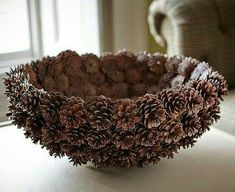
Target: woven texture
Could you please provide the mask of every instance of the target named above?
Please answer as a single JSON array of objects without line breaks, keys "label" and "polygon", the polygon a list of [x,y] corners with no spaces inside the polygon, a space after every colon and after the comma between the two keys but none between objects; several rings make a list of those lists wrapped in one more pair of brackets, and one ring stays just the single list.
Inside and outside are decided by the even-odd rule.
[{"label": "woven texture", "polygon": [[[4,81],[6,88],[5,93],[10,103],[7,115],[15,125],[24,129],[26,138],[31,138],[34,143],[38,143],[48,150],[51,155],[60,157],[67,156],[74,165],[79,165],[91,162],[98,167],[106,167],[111,166],[120,167],[143,166],[156,163],[162,158],[172,158],[179,149],[193,146],[197,139],[206,131],[210,129],[210,125],[219,119],[220,109],[219,105],[223,95],[227,94],[227,84],[222,75],[215,71],[206,63],[191,58],[171,57],[157,53],[152,55],[146,52],[142,52],[136,55],[126,50],[121,51],[116,54],[110,53],[103,54],[100,58],[92,54],[79,55],[75,52],[67,50],[54,57],[46,57],[32,63],[18,66],[10,71]],[[133,79],[129,78],[131,72]]]},{"label": "woven texture", "polygon": [[156,41],[158,43],[163,46],[167,47],[167,55],[178,55],[191,56],[200,60],[204,60],[208,62],[226,78],[230,87],[235,87],[235,24],[235,0],[207,0],[203,1],[197,0],[156,0],[152,2],[149,11],[149,22],[150,30]]}]

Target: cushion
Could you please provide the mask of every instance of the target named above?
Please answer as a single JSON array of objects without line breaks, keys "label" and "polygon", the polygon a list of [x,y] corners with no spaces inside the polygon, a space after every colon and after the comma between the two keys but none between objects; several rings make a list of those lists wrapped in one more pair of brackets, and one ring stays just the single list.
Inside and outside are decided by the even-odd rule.
[{"label": "cushion", "polygon": [[143,191],[147,192],[158,191],[164,192],[171,191],[179,192],[186,191],[215,192],[223,191],[224,192],[235,192],[235,186],[234,180],[235,176],[235,137],[214,129],[206,133],[199,139],[194,148],[184,150],[180,150],[179,154],[176,154],[174,159],[164,159],[154,166],[149,166],[145,168],[137,168],[121,169],[115,168],[97,169],[90,165],[74,167],[65,158],[59,159],[50,157],[46,150],[42,150],[39,145],[32,144],[30,140],[26,140],[22,131],[13,126],[0,129],[0,152],[1,156],[0,171],[0,191],[32,191],[36,192],[45,191],[64,191],[69,192],[73,191],[86,192],[92,192],[99,191],[106,192],[123,191],[136,192]]}]

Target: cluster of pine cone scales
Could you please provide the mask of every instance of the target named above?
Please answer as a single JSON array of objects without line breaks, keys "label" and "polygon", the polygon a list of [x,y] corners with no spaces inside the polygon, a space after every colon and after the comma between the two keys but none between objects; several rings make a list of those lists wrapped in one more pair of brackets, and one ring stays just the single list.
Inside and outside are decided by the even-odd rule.
[{"label": "cluster of pine cone scales", "polygon": [[98,57],[93,54],[78,55],[75,51],[66,50],[55,57],[45,57],[39,60],[11,69],[4,81],[6,89],[5,93],[10,103],[7,115],[18,128],[23,128],[26,137],[32,139],[33,143],[38,143],[48,150],[50,155],[62,157],[66,155],[75,166],[90,162],[99,167],[106,167],[110,166],[119,167],[143,166],[156,163],[162,158],[171,158],[181,147],[186,148],[194,145],[196,141],[209,127],[215,121],[219,119],[220,109],[219,105],[223,95],[227,94],[227,84],[222,75],[212,69],[208,64],[189,57],[176,56],[172,57],[158,53],[150,54],[146,52],[135,54],[125,50],[115,53],[106,53]]}]

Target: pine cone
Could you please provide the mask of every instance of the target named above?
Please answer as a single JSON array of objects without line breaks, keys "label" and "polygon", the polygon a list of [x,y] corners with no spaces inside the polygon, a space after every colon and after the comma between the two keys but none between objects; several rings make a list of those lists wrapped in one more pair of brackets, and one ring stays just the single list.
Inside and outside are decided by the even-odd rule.
[{"label": "pine cone", "polygon": [[111,132],[108,130],[102,130],[98,131],[93,129],[89,131],[87,137],[88,144],[93,148],[95,149],[99,149],[104,147],[108,144],[110,143],[111,139]]},{"label": "pine cone", "polygon": [[137,127],[135,131],[135,144],[145,146],[152,146],[157,142],[158,138],[158,133],[159,135],[158,131],[157,131],[153,129],[149,129],[143,126],[139,126],[141,127]]},{"label": "pine cone", "polygon": [[116,123],[116,127],[121,129],[126,130],[134,128],[135,126],[139,121],[139,119],[137,115],[138,111],[137,106],[134,101],[135,100],[125,99],[120,99],[122,100],[118,100],[118,101],[114,106],[113,119],[114,119]]},{"label": "pine cone", "polygon": [[201,129],[199,131],[200,134],[202,134],[206,131],[210,129],[209,126],[211,125],[219,119],[220,119],[220,109],[219,104],[220,104],[218,100],[217,100],[215,104],[207,108],[205,108],[199,111],[198,115],[200,119],[201,123]]},{"label": "pine cone", "polygon": [[74,128],[76,127],[71,127],[66,129],[66,134],[67,140],[70,144],[75,145],[80,145],[85,143],[86,141],[88,132],[90,128],[88,126],[84,125],[79,127]]},{"label": "pine cone", "polygon": [[116,131],[113,135],[113,142],[116,146],[118,148],[123,149],[127,149],[131,148],[131,147],[134,143],[134,136],[132,132],[133,131],[126,131],[120,130],[116,130]]},{"label": "pine cone", "polygon": [[201,81],[192,81],[190,85],[190,87],[194,88],[196,90],[200,93],[203,98],[204,103],[203,101],[205,107],[210,106],[214,104],[217,96],[216,89],[211,83],[204,80],[199,80]]},{"label": "pine cone", "polygon": [[17,107],[21,108],[22,110],[27,112],[30,116],[36,115],[37,112],[40,104],[41,99],[45,93],[41,90],[34,89],[32,86],[29,86],[26,91],[22,96],[20,101],[17,103]]},{"label": "pine cone", "polygon": [[162,54],[158,53],[154,53],[156,54],[152,55],[152,57],[150,57],[148,64],[148,66],[150,70],[150,71],[154,72],[157,76],[159,76],[165,73],[166,71],[165,65],[167,58],[168,57],[166,57]]},{"label": "pine cone", "polygon": [[161,126],[160,131],[160,135],[159,137],[161,142],[170,143],[175,143],[179,141],[182,138],[183,134],[183,126],[181,122],[179,120],[175,119],[171,119]]},{"label": "pine cone", "polygon": [[136,65],[138,66],[136,66],[138,70],[142,72],[143,71],[147,70],[148,66],[148,63],[150,58],[150,54],[148,52],[144,51],[143,52],[139,52],[136,56],[136,61],[137,61]]},{"label": "pine cone", "polygon": [[199,92],[193,88],[187,87],[189,88],[184,88],[182,89],[182,93],[185,95],[186,99],[186,108],[188,112],[197,113],[200,111],[203,106],[203,99]]},{"label": "pine cone", "polygon": [[111,99],[107,98],[104,96],[97,96],[95,97],[94,97],[90,100],[87,102],[88,120],[88,121],[94,129],[101,130],[109,129],[111,127],[112,123],[113,108]]},{"label": "pine cone", "polygon": [[9,105],[8,108],[8,112],[6,114],[6,118],[7,116],[9,120],[12,120],[12,124],[17,125],[17,128],[21,128],[26,126],[26,120],[29,116],[27,112],[28,111],[23,111],[22,109],[17,107],[14,105]]},{"label": "pine cone", "polygon": [[162,143],[161,145],[161,149],[158,153],[159,157],[164,158],[168,158],[166,159],[173,158],[174,156],[174,154],[178,153],[179,148],[180,148],[178,144],[179,143],[169,143],[171,144],[166,143]]},{"label": "pine cone", "polygon": [[93,149],[89,150],[89,156],[91,157],[92,161],[93,164],[94,162],[94,165],[100,168],[104,168],[108,166],[110,166],[111,162],[110,163],[111,155],[112,153],[113,155],[113,151],[114,151],[116,147],[112,144],[109,143],[109,144],[104,147],[103,147],[99,149]]},{"label": "pine cone", "polygon": [[29,117],[26,119],[25,130],[28,134],[27,133],[27,137],[31,138],[34,143],[36,143],[42,139],[42,134],[41,130],[42,126],[46,125],[45,124],[42,118],[36,117]]},{"label": "pine cone", "polygon": [[134,54],[133,53],[129,51],[124,49],[124,50],[119,51],[116,55],[117,60],[117,64],[119,69],[120,70],[128,72],[130,68],[134,68],[136,58]]},{"label": "pine cone", "polygon": [[185,77],[181,75],[178,75],[172,79],[171,82],[171,88],[175,90],[179,90],[180,88],[184,86]]},{"label": "pine cone", "polygon": [[169,115],[177,116],[181,113],[185,111],[186,107],[186,101],[185,96],[181,93],[177,91],[168,90],[164,90],[159,93],[158,98],[163,104],[166,110]]},{"label": "pine cone", "polygon": [[85,69],[87,73],[92,74],[94,74],[100,71],[101,66],[101,62],[99,58],[96,55],[92,54],[86,54],[82,55],[83,64],[85,65]]},{"label": "pine cone", "polygon": [[137,160],[136,153],[130,150],[118,150],[113,156],[110,160],[111,163],[109,164],[112,166],[123,168],[128,168],[137,164]]},{"label": "pine cone", "polygon": [[216,87],[218,96],[221,100],[223,100],[222,97],[223,95],[227,95],[228,90],[228,86],[226,81],[223,76],[218,73],[217,71],[214,71],[212,72],[208,75],[206,79],[211,83]]},{"label": "pine cone", "polygon": [[56,61],[59,62],[60,62],[64,64],[64,66],[66,77],[72,77],[76,78],[78,74],[81,70],[82,64],[82,59],[75,51],[68,50],[61,52],[58,56],[57,54]]},{"label": "pine cone", "polygon": [[47,56],[48,57],[43,57],[42,59],[37,61],[36,64],[36,66],[38,74],[39,82],[43,84],[41,85],[44,85],[44,80],[47,75],[49,66],[52,66],[55,61],[55,57],[51,57]]},{"label": "pine cone", "polygon": [[137,149],[138,153],[138,155],[137,155],[139,158],[138,165],[139,167],[143,167],[147,165],[154,164],[156,164],[160,159],[159,155],[158,155],[161,149],[161,146],[158,144],[157,144],[153,146],[144,147],[146,146],[141,146]]},{"label": "pine cone", "polygon": [[179,147],[183,147],[183,149],[191,147],[193,147],[196,142],[196,139],[193,137],[187,137],[189,136],[186,137],[181,139],[178,143]]},{"label": "pine cone", "polygon": [[158,100],[156,95],[146,94],[145,96],[137,100],[137,104],[139,107],[140,120],[146,127],[151,128],[157,127],[159,125],[165,120],[165,110],[160,100]]},{"label": "pine cone", "polygon": [[68,128],[70,127],[73,128],[78,127],[85,123],[86,123],[86,119],[87,113],[86,109],[84,105],[84,101],[83,100],[79,98],[71,97],[67,102],[67,104],[63,105],[60,110],[60,120],[63,125]]},{"label": "pine cone", "polygon": [[196,67],[193,71],[190,78],[192,80],[199,80],[200,77],[209,67],[208,63],[202,62],[200,63],[198,63]]},{"label": "pine cone", "polygon": [[69,157],[69,161],[73,163],[73,165],[77,166],[78,165],[86,164],[90,159],[88,155],[88,152],[86,151],[87,147],[86,145],[76,146],[78,145],[73,145],[65,143],[61,145],[61,151],[62,151]]},{"label": "pine cone", "polygon": [[51,123],[60,121],[59,120],[59,113],[60,107],[65,105],[66,103],[66,97],[62,96],[60,93],[56,92],[51,92],[50,94],[46,95],[43,96],[41,100],[40,111],[42,114],[42,115],[46,121]]},{"label": "pine cone", "polygon": [[42,141],[44,145],[47,145],[51,143],[58,143],[64,140],[65,140],[66,137],[65,128],[58,124],[52,124],[54,125],[48,124],[46,125],[44,125],[41,130],[42,134]]},{"label": "pine cone", "polygon": [[62,146],[61,148],[62,144],[60,143],[56,143],[53,142],[49,143],[47,145],[43,145],[42,148],[43,148],[45,147],[48,151],[49,149],[49,154],[52,156],[56,157],[60,157],[60,158],[64,156],[64,152],[62,150]]},{"label": "pine cone", "polygon": [[199,62],[199,61],[190,57],[185,57],[187,58],[184,58],[182,62],[179,64],[178,69],[177,68],[178,74],[179,74],[185,77],[187,81],[189,79],[193,71]]},{"label": "pine cone", "polygon": [[182,121],[184,133],[183,137],[192,137],[198,133],[201,127],[201,125],[199,117],[195,114],[190,114],[190,115],[186,113],[184,115],[183,113]]}]

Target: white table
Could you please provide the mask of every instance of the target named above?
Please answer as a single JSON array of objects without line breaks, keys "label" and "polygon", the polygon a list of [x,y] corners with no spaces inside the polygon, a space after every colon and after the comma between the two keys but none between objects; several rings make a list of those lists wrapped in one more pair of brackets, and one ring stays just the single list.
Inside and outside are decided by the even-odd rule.
[{"label": "white table", "polygon": [[91,166],[73,167],[66,158],[61,159],[50,157],[47,151],[25,139],[22,131],[12,126],[4,128],[0,128],[0,190],[2,192],[48,192],[68,192],[72,191],[87,192],[155,192],[170,192],[174,191],[187,192],[235,192],[235,137],[226,134],[217,130],[213,130],[205,134],[199,141],[194,148],[183,150],[172,159],[169,160],[165,159],[161,160],[158,165],[143,168],[119,169],[112,168],[99,170]]}]

